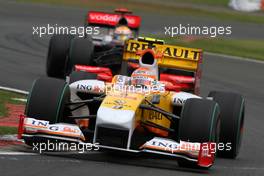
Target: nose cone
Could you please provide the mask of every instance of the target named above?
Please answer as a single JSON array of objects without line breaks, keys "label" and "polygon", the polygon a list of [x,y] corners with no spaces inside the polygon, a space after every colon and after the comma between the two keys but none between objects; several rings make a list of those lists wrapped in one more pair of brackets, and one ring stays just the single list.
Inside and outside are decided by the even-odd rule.
[{"label": "nose cone", "polygon": [[99,125],[110,126],[108,127],[114,126],[118,126],[123,128],[130,129],[134,126],[135,120],[135,112],[131,110],[124,110],[116,109],[105,107],[101,107],[98,109],[96,122],[97,126]]}]

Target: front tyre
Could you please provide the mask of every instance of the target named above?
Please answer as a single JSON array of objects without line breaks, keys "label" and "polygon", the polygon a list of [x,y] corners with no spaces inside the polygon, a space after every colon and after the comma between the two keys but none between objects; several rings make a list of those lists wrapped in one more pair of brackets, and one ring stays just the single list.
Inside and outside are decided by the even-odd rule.
[{"label": "front tyre", "polygon": [[[70,98],[70,93],[69,86],[65,84],[65,82],[61,80],[52,78],[40,78],[36,80],[35,80],[29,95],[28,98],[25,110],[25,114],[27,117],[34,118],[40,120],[45,120],[50,122],[50,124],[56,123],[64,121],[63,117],[67,111],[65,111],[66,107],[66,103],[69,102]],[[26,144],[30,146],[32,146],[34,142],[39,142],[38,139],[33,138],[29,137],[30,138],[24,138]]]},{"label": "front tyre", "polygon": [[[204,99],[188,99],[185,103],[182,110],[181,114],[181,118],[179,124],[179,140],[184,141],[197,142],[201,143],[206,142],[210,142],[217,143],[220,129],[219,111],[219,107],[217,103],[213,101]],[[178,162],[179,166],[183,167],[202,168],[198,166],[196,162],[189,161],[184,159],[179,159]]]},{"label": "front tyre", "polygon": [[28,117],[34,118],[40,120],[46,120],[50,122],[51,124],[54,123],[62,122],[63,120],[66,103],[69,102],[70,98],[70,93],[69,86],[62,80],[51,78],[39,78],[34,82],[28,98],[25,111],[25,115]]},{"label": "front tyre", "polygon": [[219,150],[218,154],[220,157],[231,158],[235,158],[238,156],[241,145],[242,138],[243,134],[244,123],[245,107],[245,101],[243,97],[239,94],[227,92],[223,92],[213,91],[209,93],[208,97],[212,97],[214,101],[218,103],[220,107],[220,115],[221,127],[220,138],[219,142],[223,143],[226,146],[230,144],[230,149],[228,150]]}]

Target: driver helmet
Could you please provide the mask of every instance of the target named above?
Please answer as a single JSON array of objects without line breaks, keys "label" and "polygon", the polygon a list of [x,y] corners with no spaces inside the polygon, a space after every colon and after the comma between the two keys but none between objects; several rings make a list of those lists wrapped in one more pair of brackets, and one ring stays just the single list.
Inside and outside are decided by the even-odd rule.
[{"label": "driver helmet", "polygon": [[139,87],[139,86],[144,88],[146,87],[153,86],[151,85],[155,84],[156,76],[155,74],[151,69],[147,68],[139,68],[137,69],[132,73],[131,78],[131,84],[137,87]]},{"label": "driver helmet", "polygon": [[116,27],[116,28],[114,32],[114,37],[112,37],[116,40],[123,42],[128,39],[132,37],[132,32],[130,28],[124,25],[123,25]]}]

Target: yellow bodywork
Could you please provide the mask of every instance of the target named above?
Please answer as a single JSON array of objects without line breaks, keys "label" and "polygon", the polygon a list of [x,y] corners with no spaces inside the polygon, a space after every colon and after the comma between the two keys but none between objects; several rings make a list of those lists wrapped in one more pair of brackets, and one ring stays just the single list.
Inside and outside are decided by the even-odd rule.
[{"label": "yellow bodywork", "polygon": [[[157,92],[140,93],[121,91],[116,91],[108,93],[106,97],[100,106],[119,110],[130,110],[135,112],[137,126],[140,126],[141,122],[150,122],[169,129],[171,125],[171,121],[169,120],[160,113],[152,110],[148,110],[139,108],[140,104],[148,104],[156,94],[160,95],[160,99],[159,104],[154,105],[167,112],[173,112],[172,100],[172,96],[173,92],[166,91],[157,93]],[[137,55],[137,51],[144,50],[150,47],[155,49],[156,53],[162,53],[162,58],[158,60],[159,67],[163,67],[181,69],[189,71],[196,72],[199,67],[199,63],[202,57],[202,50],[200,49],[181,47],[172,45],[168,45],[164,44],[164,41],[155,39],[147,38],[141,38],[137,39],[131,39],[127,40],[125,44],[123,56],[123,60],[127,61],[130,59],[140,59],[140,55]],[[168,132],[159,128],[151,127],[146,127],[152,132],[161,136],[167,136]]]},{"label": "yellow bodywork", "polygon": [[[154,46],[157,53],[162,53],[163,57],[162,58],[158,60],[158,65],[161,67],[176,68],[190,71],[194,71],[198,70],[199,60],[202,56],[202,50],[200,49],[182,47],[173,45],[157,44],[153,43],[153,47]],[[138,59],[141,57],[135,53],[138,51],[147,49],[150,45],[149,41],[128,40],[127,39],[126,44],[124,49],[123,60],[134,59]]]},{"label": "yellow bodywork", "polygon": [[[151,122],[164,127],[166,128],[170,128],[171,122],[165,117],[160,113],[156,112],[152,110],[148,110],[139,108],[140,104],[148,104],[147,101],[151,102],[152,97],[156,94],[150,93],[151,94],[135,93],[127,93],[115,91],[108,94],[103,101],[101,105],[103,107],[112,108],[110,109],[117,110],[130,110],[135,112],[135,116],[136,124],[137,127],[140,127],[140,122]],[[171,104],[171,99],[172,93],[171,93],[167,91],[162,93],[158,93],[160,96],[160,103],[154,105],[168,112],[172,112],[173,111],[173,107]],[[161,136],[167,136],[169,132],[152,127],[147,127],[149,131],[150,131]]]}]

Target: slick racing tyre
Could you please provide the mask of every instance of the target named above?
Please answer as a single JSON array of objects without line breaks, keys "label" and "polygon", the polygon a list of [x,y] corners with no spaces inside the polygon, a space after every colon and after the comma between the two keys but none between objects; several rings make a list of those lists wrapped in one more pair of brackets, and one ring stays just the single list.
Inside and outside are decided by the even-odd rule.
[{"label": "slick racing tyre", "polygon": [[219,104],[220,108],[220,116],[221,126],[219,142],[223,143],[226,145],[230,144],[231,149],[218,151],[218,156],[228,158],[235,158],[238,156],[241,144],[243,133],[245,109],[245,101],[243,97],[239,94],[226,92],[221,92],[213,91],[209,93],[208,97],[212,97],[214,101],[215,101]]},{"label": "slick racing tyre", "polygon": [[[218,141],[220,130],[219,107],[217,103],[213,101],[204,99],[188,99],[185,103],[181,113],[181,118],[179,124],[179,140],[183,141],[198,142],[202,143],[205,142],[213,142],[217,143]],[[189,161],[184,159],[179,159],[178,162],[179,166],[181,167],[204,168],[198,166],[196,162]]]},{"label": "slick racing tyre", "polygon": [[65,76],[65,69],[66,61],[68,56],[70,45],[71,39],[74,37],[71,35],[53,35],[50,40],[49,45],[47,58],[46,65],[46,72],[49,77],[62,78],[66,77]]},{"label": "slick racing tyre", "polygon": [[80,38],[76,37],[71,42],[69,54],[69,59],[67,65],[67,74],[71,74],[70,73],[75,65],[79,64],[80,65],[93,65],[93,59],[94,45],[93,45],[91,37],[84,38]]},{"label": "slick racing tyre", "polygon": [[65,105],[70,99],[70,93],[69,86],[62,80],[51,78],[38,78],[34,83],[29,95],[25,111],[25,116],[41,120],[46,120],[50,122],[51,124],[54,123],[62,122],[64,113]]},{"label": "slick racing tyre", "polygon": [[[50,124],[55,123],[62,122],[66,111],[65,110],[65,105],[70,99],[70,91],[68,85],[63,81],[58,79],[50,78],[40,78],[36,80],[35,80],[29,95],[28,98],[25,110],[25,115],[28,117],[34,118],[40,120],[44,120],[49,121]],[[37,139],[33,138],[25,138],[25,143],[30,146],[32,146],[33,142],[37,142],[39,141],[38,137]]]}]

